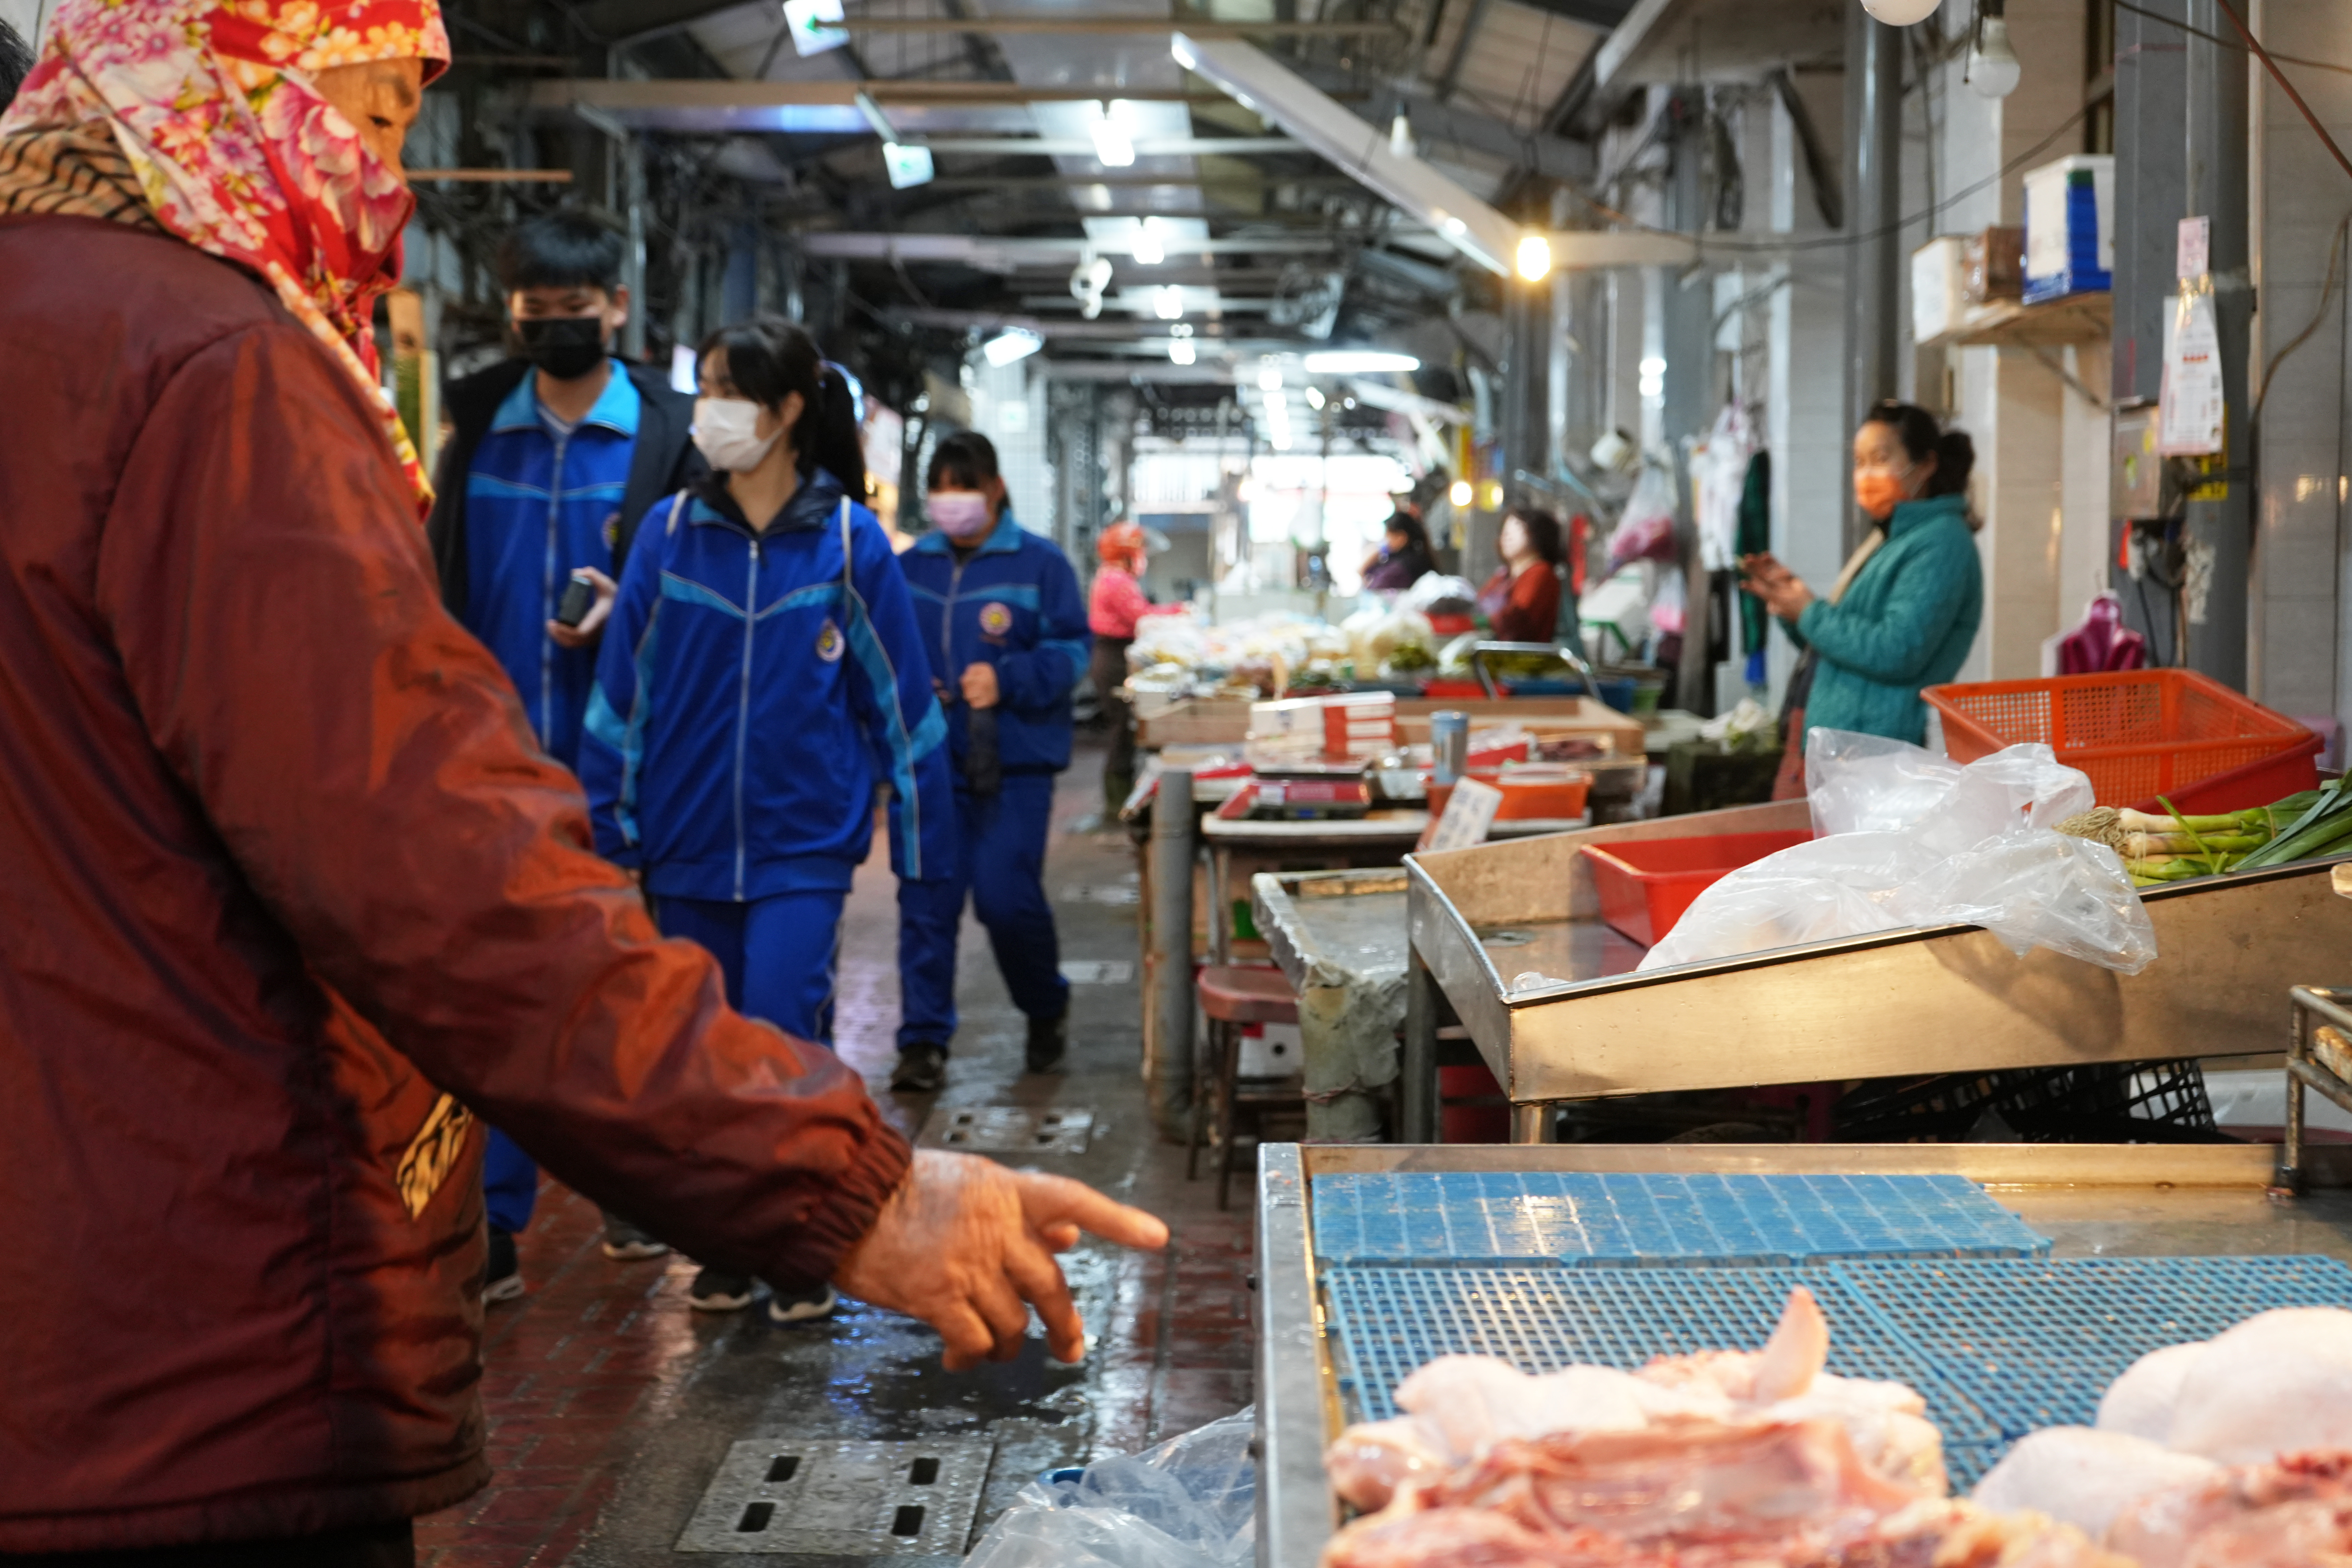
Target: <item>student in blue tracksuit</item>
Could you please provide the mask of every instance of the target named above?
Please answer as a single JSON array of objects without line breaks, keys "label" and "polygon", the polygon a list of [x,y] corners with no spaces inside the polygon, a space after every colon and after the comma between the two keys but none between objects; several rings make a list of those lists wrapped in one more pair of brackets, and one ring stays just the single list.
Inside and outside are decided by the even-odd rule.
[{"label": "student in blue tracksuit", "polygon": [[[714,332],[703,346],[693,437],[717,474],[653,509],[635,542],[600,655],[580,763],[600,853],[639,872],[663,931],[699,942],[719,959],[731,1004],[806,1039],[829,1041],[838,923],[845,894],[871,844],[877,786],[887,786],[893,868],[912,885],[949,874],[955,832],[944,729],[909,596],[887,536],[858,498],[866,486],[850,386],[801,328],[770,316]],[[825,1282],[771,1279],[770,1316],[782,1322],[826,1315],[835,1300]],[[752,1280],[705,1268],[691,1290],[696,1308],[730,1310],[751,1300]]]},{"label": "student in blue tracksuit", "polygon": [[949,721],[961,848],[953,879],[900,884],[902,1023],[893,1089],[919,1092],[940,1088],[956,1021],[954,993],[957,932],[968,890],[1013,1001],[1027,1018],[1026,1066],[1034,1073],[1058,1069],[1066,1046],[1067,984],[1059,973],[1057,933],[1042,882],[1055,775],[1069,764],[1072,732],[1071,690],[1087,668],[1090,647],[1086,603],[1067,559],[1051,542],[1022,531],[1009,510],[992,444],[976,432],[960,432],[939,442],[927,474],[927,511],[934,527],[900,557]]},{"label": "student in blue tracksuit", "polygon": [[[615,226],[583,210],[564,209],[527,221],[508,235],[499,260],[519,354],[449,385],[444,401],[452,425],[427,529],[446,608],[495,654],[512,679],[541,747],[557,761],[574,769],[600,636],[634,532],[648,508],[703,471],[688,436],[692,403],[651,369],[613,358],[612,346],[633,305],[622,278],[625,239]],[[539,1178],[536,1165],[503,1132],[491,1129],[483,1163],[489,1256],[483,1293],[486,1303],[513,1298],[523,1291],[514,1237],[530,1220]],[[655,1258],[667,1249],[617,1215],[606,1215],[605,1254],[619,1259]],[[594,602],[576,627],[555,619],[569,579],[577,571],[594,585]]]}]

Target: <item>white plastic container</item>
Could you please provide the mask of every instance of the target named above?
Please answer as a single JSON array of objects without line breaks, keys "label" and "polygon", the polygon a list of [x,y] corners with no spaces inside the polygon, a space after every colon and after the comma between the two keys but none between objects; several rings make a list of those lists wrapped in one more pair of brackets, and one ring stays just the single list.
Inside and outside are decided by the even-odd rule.
[{"label": "white plastic container", "polygon": [[2027,173],[2023,178],[2025,200],[2024,302],[2033,304],[2075,293],[2111,290],[2114,261],[2114,157],[2105,154],[2072,155]]}]

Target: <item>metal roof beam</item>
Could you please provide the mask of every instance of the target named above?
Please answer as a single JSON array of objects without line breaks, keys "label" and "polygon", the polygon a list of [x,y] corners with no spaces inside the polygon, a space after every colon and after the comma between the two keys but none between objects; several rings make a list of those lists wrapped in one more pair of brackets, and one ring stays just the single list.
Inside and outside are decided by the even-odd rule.
[{"label": "metal roof beam", "polygon": [[1390,150],[1385,132],[1369,123],[1254,46],[1233,40],[1195,39],[1180,33],[1172,44],[1178,60],[1318,152],[1384,199],[1427,224],[1465,256],[1496,274],[1507,274],[1522,231],[1517,224],[1417,158],[1401,157]]}]

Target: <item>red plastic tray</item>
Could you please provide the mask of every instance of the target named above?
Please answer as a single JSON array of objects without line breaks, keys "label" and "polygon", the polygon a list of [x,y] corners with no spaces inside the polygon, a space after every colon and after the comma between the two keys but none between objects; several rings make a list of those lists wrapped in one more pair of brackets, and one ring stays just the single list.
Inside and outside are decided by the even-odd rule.
[{"label": "red plastic tray", "polygon": [[1774,832],[1626,841],[1605,846],[1587,845],[1581,851],[1591,863],[1604,920],[1612,928],[1643,946],[1653,946],[1670,931],[1703,890],[1731,871],[1812,838],[1810,831]]},{"label": "red plastic tray", "polygon": [[2014,743],[2051,744],[2059,761],[2089,775],[2098,805],[2158,810],[2157,795],[2165,795],[2184,812],[2221,812],[2264,805],[2316,785],[2316,755],[2324,742],[2311,731],[2202,675],[2174,668],[2024,680],[1956,684],[1928,689],[1922,695],[1940,713],[1947,752],[1956,762],[1972,762]]}]

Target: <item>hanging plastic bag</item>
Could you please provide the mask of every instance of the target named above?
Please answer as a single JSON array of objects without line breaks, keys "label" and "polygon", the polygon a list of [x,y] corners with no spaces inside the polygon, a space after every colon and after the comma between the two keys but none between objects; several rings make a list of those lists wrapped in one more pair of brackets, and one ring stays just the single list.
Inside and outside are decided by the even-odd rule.
[{"label": "hanging plastic bag", "polygon": [[1640,964],[1644,971],[1811,942],[1934,924],[1966,923],[1988,928],[2021,957],[2037,945],[2130,975],[2157,957],[2152,924],[2117,856],[2106,847],[2056,833],[2053,825],[2092,806],[2092,787],[2081,772],[2059,764],[2046,745],[2016,746],[1964,766],[1898,742],[1817,729],[1808,736],[1807,773],[1817,838],[1733,872],[1705,890]]},{"label": "hanging plastic bag", "polygon": [[1675,557],[1675,502],[1673,484],[1666,471],[1657,466],[1644,468],[1622,510],[1620,521],[1609,539],[1608,558],[1611,572],[1639,560],[1673,561]]},{"label": "hanging plastic bag", "polygon": [[965,1561],[965,1568],[1244,1568],[1255,1563],[1255,1464],[1250,1451],[1255,1426],[1253,1410],[1246,1409],[1132,1457],[1097,1461],[1076,1478],[1025,1485]]}]

